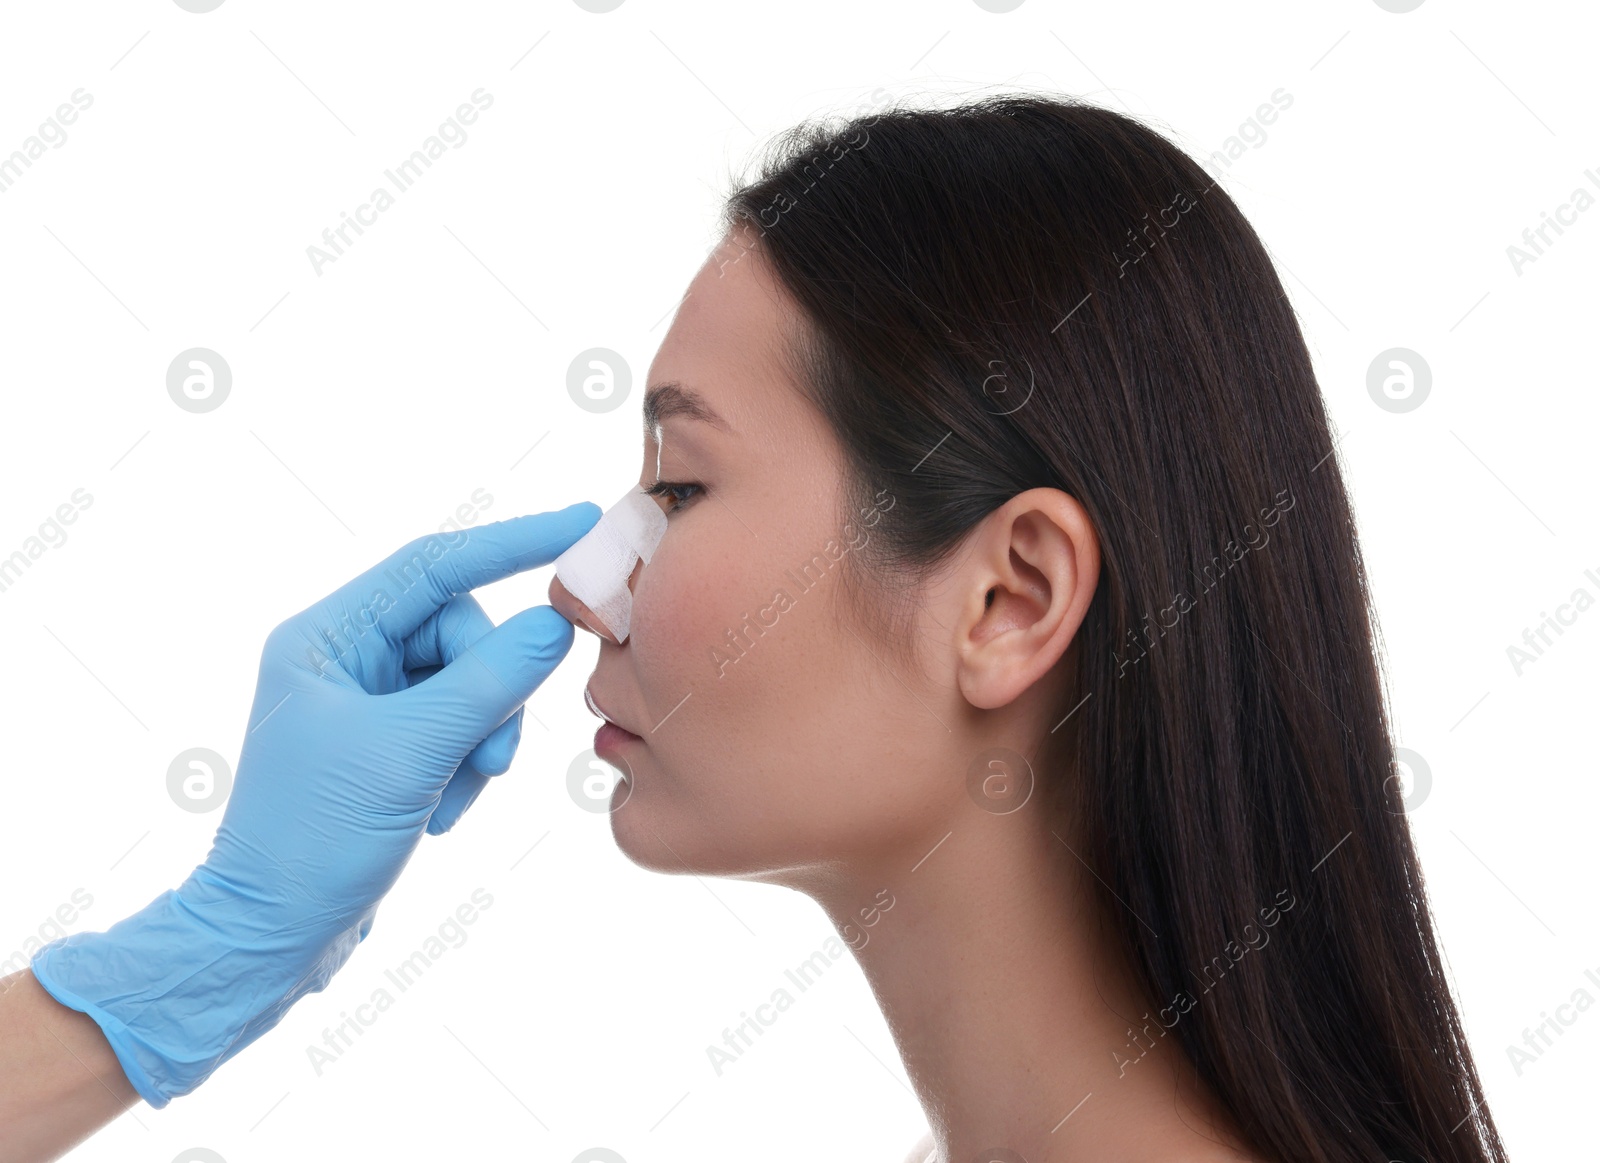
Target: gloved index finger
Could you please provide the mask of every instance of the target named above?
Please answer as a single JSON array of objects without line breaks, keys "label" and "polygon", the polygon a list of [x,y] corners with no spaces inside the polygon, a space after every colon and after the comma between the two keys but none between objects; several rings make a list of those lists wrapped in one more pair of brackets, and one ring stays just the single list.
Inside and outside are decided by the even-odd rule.
[{"label": "gloved index finger", "polygon": [[437,533],[414,540],[336,591],[323,603],[347,607],[357,605],[376,614],[372,622],[392,643],[403,640],[452,597],[528,569],[548,564],[595,526],[603,511],[594,502],[581,502],[556,511],[515,517],[451,533]]}]

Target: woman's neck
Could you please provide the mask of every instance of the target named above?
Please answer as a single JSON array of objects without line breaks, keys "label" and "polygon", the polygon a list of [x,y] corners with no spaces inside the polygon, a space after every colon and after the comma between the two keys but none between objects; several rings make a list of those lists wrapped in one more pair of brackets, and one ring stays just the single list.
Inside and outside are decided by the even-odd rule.
[{"label": "woman's neck", "polygon": [[[996,816],[966,804],[953,813],[942,832],[921,837],[891,858],[876,852],[869,868],[834,869],[826,884],[797,885],[816,897],[852,946],[880,1005],[929,1121],[939,1163],[973,1163],[984,1150],[1007,1148],[1029,1163],[1085,1158],[1107,1163],[1120,1159],[1197,1161],[1248,1158],[1221,1146],[1216,1125],[1227,1123],[1195,1085],[1191,1068],[1157,1014],[1170,999],[1143,999],[1109,935],[1113,924],[1143,924],[1128,911],[1100,925],[1088,885],[1092,876],[1037,804]],[[1166,1021],[1183,1019],[1169,1007]]]}]

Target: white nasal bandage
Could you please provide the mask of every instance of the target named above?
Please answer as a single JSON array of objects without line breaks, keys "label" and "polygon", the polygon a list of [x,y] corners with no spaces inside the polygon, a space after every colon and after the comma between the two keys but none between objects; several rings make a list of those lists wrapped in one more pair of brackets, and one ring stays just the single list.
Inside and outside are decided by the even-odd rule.
[{"label": "white nasal bandage", "polygon": [[610,629],[619,644],[628,638],[632,604],[629,582],[637,559],[648,563],[668,524],[660,505],[637,485],[603,513],[595,527],[556,559],[556,574],[568,591],[583,603]]}]

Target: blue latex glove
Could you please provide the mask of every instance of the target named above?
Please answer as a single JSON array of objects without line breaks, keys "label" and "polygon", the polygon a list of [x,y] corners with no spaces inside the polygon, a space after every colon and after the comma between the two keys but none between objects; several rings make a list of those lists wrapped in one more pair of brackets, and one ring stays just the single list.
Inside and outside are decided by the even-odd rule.
[{"label": "blue latex glove", "polygon": [[587,501],[553,513],[526,516],[417,540],[335,593],[278,626],[267,639],[234,787],[209,854],[183,884],[103,933],[79,933],[49,944],[32,959],[33,974],[58,1002],[92,1017],[102,1028],[134,1089],[154,1108],[194,1089],[225,1061],[273,1027],[301,995],[322,989],[369,932],[378,903],[396,880],[424,833],[447,831],[492,776],[507,769],[518,741],[522,704],[565,656],[575,636],[572,626],[549,605],[522,611],[495,628],[467,590],[550,562],[596,524],[602,509]]}]

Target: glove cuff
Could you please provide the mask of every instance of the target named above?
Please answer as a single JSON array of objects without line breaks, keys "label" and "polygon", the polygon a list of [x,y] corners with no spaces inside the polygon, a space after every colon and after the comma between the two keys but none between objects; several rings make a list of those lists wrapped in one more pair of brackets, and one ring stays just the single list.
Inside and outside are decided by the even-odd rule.
[{"label": "glove cuff", "polygon": [[322,990],[370,930],[373,909],[347,928],[330,916],[311,920],[278,918],[270,904],[226,898],[214,878],[205,877],[203,865],[179,890],[164,892],[146,907],[102,932],[80,933],[53,941],[35,954],[30,967],[43,988],[62,1005],[92,1017],[102,1029],[131,1085],[148,1104],[158,1109],[202,1084],[219,1066],[277,1024],[300,996]]}]

